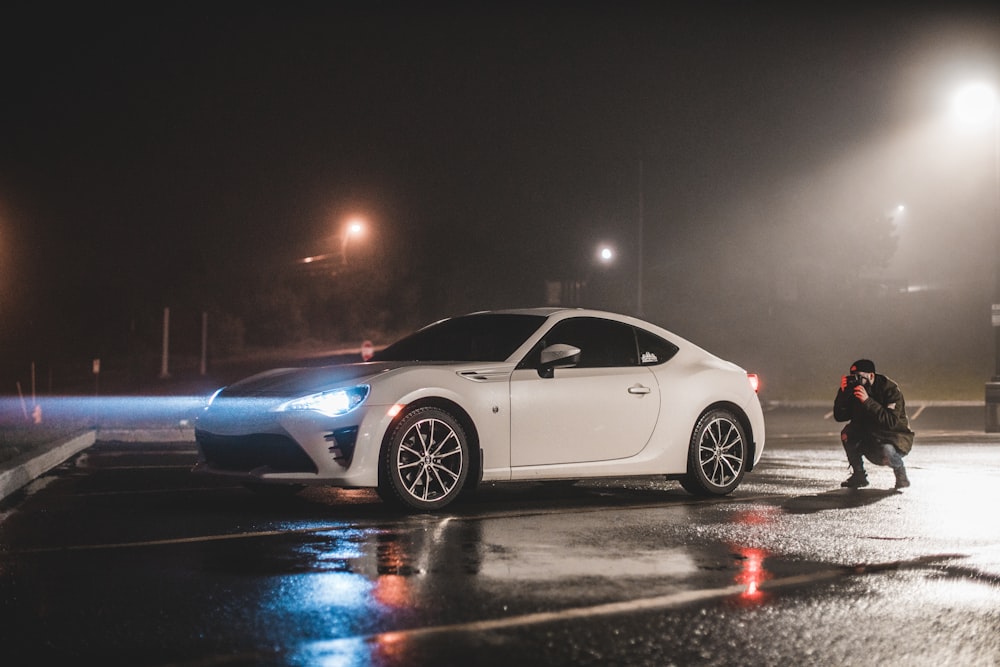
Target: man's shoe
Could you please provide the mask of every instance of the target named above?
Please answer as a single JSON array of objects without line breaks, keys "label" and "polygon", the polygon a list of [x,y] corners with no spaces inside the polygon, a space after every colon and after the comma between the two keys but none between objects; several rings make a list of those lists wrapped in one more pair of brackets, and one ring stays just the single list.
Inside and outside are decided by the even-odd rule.
[{"label": "man's shoe", "polygon": [[910,486],[910,482],[907,476],[905,468],[902,467],[894,469],[895,479],[896,479],[895,486],[896,489],[900,489],[905,488]]},{"label": "man's shoe", "polygon": [[867,475],[863,472],[859,473],[855,472],[848,479],[841,483],[841,487],[856,489],[869,486],[869,481]]}]

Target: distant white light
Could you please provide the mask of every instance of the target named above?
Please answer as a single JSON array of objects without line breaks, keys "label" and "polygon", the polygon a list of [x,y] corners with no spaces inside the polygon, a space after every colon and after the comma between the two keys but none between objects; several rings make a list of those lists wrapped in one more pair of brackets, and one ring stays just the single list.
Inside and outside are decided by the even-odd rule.
[{"label": "distant white light", "polygon": [[985,83],[973,83],[964,86],[957,91],[953,99],[953,110],[957,119],[966,125],[979,125],[995,118],[998,103],[996,90],[991,86]]},{"label": "distant white light", "polygon": [[599,256],[602,262],[610,262],[614,257],[614,253],[612,249],[606,246],[599,249]]}]

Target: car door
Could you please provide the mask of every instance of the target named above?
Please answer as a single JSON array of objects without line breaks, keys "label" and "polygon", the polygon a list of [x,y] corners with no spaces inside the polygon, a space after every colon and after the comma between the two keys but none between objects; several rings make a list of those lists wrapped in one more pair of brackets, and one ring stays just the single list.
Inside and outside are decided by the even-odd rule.
[{"label": "car door", "polygon": [[[635,334],[631,325],[589,316],[560,321],[518,366],[511,378],[511,463],[513,467],[606,461],[633,456],[644,448],[655,428],[660,406],[660,392],[652,372],[639,364]],[[557,368],[550,378],[539,372],[541,349],[559,343],[573,346],[581,350],[579,362],[572,368]]]}]

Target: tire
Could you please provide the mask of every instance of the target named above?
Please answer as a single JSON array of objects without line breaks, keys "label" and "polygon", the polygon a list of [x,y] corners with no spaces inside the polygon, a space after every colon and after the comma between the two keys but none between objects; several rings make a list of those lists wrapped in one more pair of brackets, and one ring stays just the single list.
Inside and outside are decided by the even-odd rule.
[{"label": "tire", "polygon": [[465,483],[469,468],[469,449],[466,434],[458,420],[445,410],[433,407],[422,407],[408,413],[399,421],[382,453],[378,491],[383,500],[419,511],[440,510],[458,497]]},{"label": "tire", "polygon": [[749,448],[743,425],[733,413],[724,409],[713,409],[701,416],[693,430],[689,447],[687,473],[680,481],[683,488],[694,495],[705,496],[724,496],[736,489],[745,475],[749,453]]}]

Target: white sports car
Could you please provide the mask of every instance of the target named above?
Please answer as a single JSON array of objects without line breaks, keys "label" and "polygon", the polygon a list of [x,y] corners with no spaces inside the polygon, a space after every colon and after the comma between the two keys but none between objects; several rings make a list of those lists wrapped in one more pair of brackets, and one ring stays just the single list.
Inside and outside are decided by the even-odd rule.
[{"label": "white sports car", "polygon": [[764,421],[756,390],[756,376],[653,324],[627,316],[592,310],[550,308],[480,312],[438,321],[379,351],[370,362],[320,367],[275,369],[219,389],[195,423],[200,459],[194,470],[244,479],[251,488],[297,490],[309,485],[376,488],[383,500],[421,511],[437,510],[451,503],[463,491],[484,482],[665,475],[695,495],[724,495],[732,492],[759,460],[764,446]]}]

